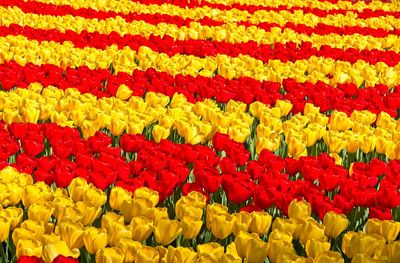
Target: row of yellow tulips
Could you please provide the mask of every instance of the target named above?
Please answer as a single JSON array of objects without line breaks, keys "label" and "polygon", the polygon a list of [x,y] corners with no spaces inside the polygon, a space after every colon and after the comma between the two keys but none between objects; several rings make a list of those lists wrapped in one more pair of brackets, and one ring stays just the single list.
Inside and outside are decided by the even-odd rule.
[{"label": "row of yellow tulips", "polygon": [[[255,145],[255,152],[259,154],[264,148],[274,152],[284,147],[283,142],[288,145],[287,154],[296,158],[307,155],[307,148],[319,145],[324,142],[331,153],[339,153],[344,149],[349,153],[353,154],[360,150],[365,153],[377,152],[391,159],[400,159],[400,121],[392,118],[384,112],[377,115],[367,111],[354,111],[349,118],[345,113],[334,111],[329,118],[311,104],[307,104],[303,114],[288,115],[292,107],[291,102],[278,100],[276,106],[270,108],[259,102],[254,102],[247,108],[246,104],[230,100],[223,111],[214,101],[208,99],[194,104],[188,102],[184,96],[175,94],[172,99],[164,95],[151,92],[146,93],[145,98],[131,96],[132,92],[126,85],[121,85],[115,97],[98,99],[90,94],[82,94],[75,89],[62,90],[52,87],[43,88],[42,84],[34,83],[27,89],[18,89],[8,92],[0,92],[1,96],[0,117],[8,124],[15,122],[20,123],[34,123],[50,121],[62,126],[80,127],[84,138],[92,137],[98,130],[107,129],[116,137],[124,132],[135,134],[149,132],[157,142],[170,137],[175,132],[189,144],[207,143],[216,132],[227,134],[234,140],[240,142],[251,140]],[[255,129],[255,137],[250,136]]]},{"label": "row of yellow tulips", "polygon": [[366,36],[358,34],[346,35],[331,34],[325,35],[319,35],[313,34],[310,36],[287,28],[283,31],[279,28],[274,27],[269,31],[253,26],[247,28],[234,23],[230,23],[219,26],[204,26],[196,22],[191,23],[189,27],[185,26],[179,27],[174,24],[162,23],[155,25],[141,21],[136,21],[128,22],[120,17],[104,19],[105,20],[91,19],[68,15],[61,16],[41,15],[30,13],[24,13],[19,7],[0,7],[0,11],[2,15],[1,25],[6,26],[14,24],[24,25],[42,29],[57,29],[61,31],[70,30],[77,32],[84,30],[108,34],[114,31],[122,35],[129,34],[139,34],[147,38],[152,34],[160,36],[168,35],[175,39],[183,40],[188,39],[209,39],[219,41],[225,41],[231,43],[243,43],[253,40],[260,44],[266,44],[294,42],[299,44],[308,41],[318,48],[322,45],[328,45],[338,48],[342,48],[371,49],[400,51],[400,41],[398,36],[391,34],[384,38],[379,38],[371,36]]}]

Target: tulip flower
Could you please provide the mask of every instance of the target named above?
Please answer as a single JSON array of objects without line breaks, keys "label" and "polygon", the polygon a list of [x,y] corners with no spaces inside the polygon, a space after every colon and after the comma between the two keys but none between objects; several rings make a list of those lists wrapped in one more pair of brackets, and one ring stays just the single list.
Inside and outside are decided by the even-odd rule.
[{"label": "tulip flower", "polygon": [[124,222],[124,218],[120,215],[117,214],[113,212],[106,212],[102,217],[101,224],[101,228],[106,229],[111,222],[115,222],[123,224]]},{"label": "tulip flower", "polygon": [[121,239],[124,238],[131,238],[132,236],[132,232],[131,232],[129,227],[123,224],[121,224],[117,222],[111,222],[111,223],[107,225],[108,240],[110,245],[112,246],[116,246]]},{"label": "tulip flower", "polygon": [[82,248],[84,245],[83,238],[84,230],[83,225],[79,223],[63,222],[59,224],[59,232],[62,240],[64,240],[68,245],[71,249],[77,248],[78,249]]},{"label": "tulip flower", "polygon": [[87,201],[80,201],[76,203],[76,205],[77,209],[82,213],[83,217],[81,223],[85,226],[91,225],[100,215],[101,213],[101,208],[99,207],[94,206],[91,202]]},{"label": "tulip flower", "polygon": [[217,203],[213,203],[213,204],[207,206],[206,211],[206,220],[207,228],[211,231],[212,223],[214,215],[228,212],[228,207],[221,205]]},{"label": "tulip flower", "polygon": [[104,248],[97,251],[96,256],[96,262],[101,263],[112,262],[119,263],[123,263],[124,261],[124,256],[119,248],[115,247],[106,247],[108,248]]},{"label": "tulip flower", "polygon": [[134,193],[134,197],[135,199],[140,198],[144,198],[149,200],[152,202],[153,206],[156,206],[158,204],[159,200],[159,196],[158,192],[146,187],[141,187],[137,189],[136,189]]},{"label": "tulip flower", "polygon": [[193,250],[189,248],[179,247],[175,248],[171,246],[169,246],[165,256],[164,255],[163,260],[164,258],[166,263],[170,263],[174,262],[181,263],[186,263],[195,262],[195,261],[197,257],[197,253],[193,251]]},{"label": "tulip flower", "polygon": [[130,226],[132,233],[132,239],[136,241],[140,241],[141,242],[145,240],[150,236],[153,231],[154,225],[153,227],[153,222],[152,220],[145,217],[133,217],[131,221]]},{"label": "tulip flower", "polygon": [[235,220],[233,216],[228,214],[216,214],[212,219],[211,226],[211,230],[213,234],[216,238],[223,239],[227,238],[232,232],[234,221]]},{"label": "tulip flower", "polygon": [[86,181],[82,178],[74,178],[71,182],[69,186],[69,191],[71,199],[75,202],[82,201],[86,191],[88,188],[89,187]]},{"label": "tulip flower", "polygon": [[108,243],[108,238],[106,229],[100,228],[100,229],[92,227],[90,227],[85,230],[83,237],[84,244],[87,251],[91,254],[96,254],[97,251],[101,249],[106,247]]},{"label": "tulip flower", "polygon": [[310,240],[308,240],[305,246],[305,249],[308,257],[316,258],[320,256],[321,254],[330,250],[330,244],[329,242],[312,239]]},{"label": "tulip flower", "polygon": [[265,234],[269,231],[272,221],[272,217],[269,213],[265,212],[252,212],[251,215],[252,220],[250,224],[249,228],[251,232],[259,234],[260,236]]},{"label": "tulip flower", "polygon": [[174,241],[182,232],[182,228],[180,226],[179,222],[176,220],[165,219],[161,219],[156,225],[154,231],[155,239],[158,244],[167,245]]},{"label": "tulip flower", "polygon": [[159,253],[155,248],[146,246],[138,250],[137,254],[135,258],[135,262],[152,263],[156,263],[160,261],[160,257]]},{"label": "tulip flower", "polygon": [[297,219],[299,220],[304,219],[310,216],[311,216],[311,205],[307,202],[305,200],[299,201],[298,202],[295,198],[289,205],[288,211],[288,215],[290,219]]},{"label": "tulip flower", "polygon": [[116,97],[122,100],[127,100],[131,97],[133,92],[132,91],[129,87],[123,84],[121,85],[120,85],[116,93]]},{"label": "tulip flower", "polygon": [[194,217],[189,216],[185,216],[181,219],[180,224],[180,225],[182,229],[182,235],[187,239],[191,239],[196,238],[199,234],[203,224],[203,221],[198,219]]},{"label": "tulip flower", "polygon": [[224,246],[223,248],[220,244],[213,242],[208,243],[202,244],[197,246],[197,252],[200,259],[200,257],[208,254],[211,259],[217,260],[217,261],[221,259],[224,253]]},{"label": "tulip flower", "polygon": [[66,242],[63,241],[59,241],[55,243],[49,243],[45,245],[44,244],[42,259],[43,259],[45,263],[51,263],[57,256],[61,255],[67,257],[79,258],[80,254],[79,250],[75,248],[71,250],[68,246]]},{"label": "tulip flower", "polygon": [[247,232],[249,228],[252,221],[252,217],[251,217],[250,213],[246,212],[239,212],[241,213],[237,213],[233,214],[234,220],[232,231],[235,236],[241,231],[243,231]]},{"label": "tulip flower", "polygon": [[133,262],[135,259],[140,249],[143,248],[143,244],[137,241],[135,241],[129,238],[122,238],[117,245],[118,249],[119,247],[125,257],[124,258],[124,262]]},{"label": "tulip flower", "polygon": [[122,203],[122,208],[121,212],[124,217],[126,222],[130,222],[131,221],[133,217],[140,216],[151,218],[153,217],[154,209],[153,204],[149,199],[141,198],[137,198],[135,199],[129,200],[125,200],[123,204]]},{"label": "tulip flower", "polygon": [[323,241],[327,239],[324,233],[325,228],[323,224],[319,224],[315,221],[309,220],[304,223],[300,234],[300,242],[305,245],[308,240],[314,239]]},{"label": "tulip flower", "polygon": [[325,227],[325,235],[326,235],[331,238],[335,238],[337,237],[347,228],[348,224],[348,220],[345,215],[341,214],[336,214],[335,212],[329,211],[331,212],[326,213],[323,219],[323,224]]},{"label": "tulip flower", "polygon": [[28,218],[39,222],[46,222],[49,220],[53,213],[54,209],[51,203],[45,202],[41,202],[43,203],[36,203],[30,206],[28,210]]},{"label": "tulip flower", "polygon": [[42,251],[43,247],[41,242],[35,239],[19,239],[16,244],[16,257],[19,258],[23,256],[28,256],[41,258],[42,256]]}]

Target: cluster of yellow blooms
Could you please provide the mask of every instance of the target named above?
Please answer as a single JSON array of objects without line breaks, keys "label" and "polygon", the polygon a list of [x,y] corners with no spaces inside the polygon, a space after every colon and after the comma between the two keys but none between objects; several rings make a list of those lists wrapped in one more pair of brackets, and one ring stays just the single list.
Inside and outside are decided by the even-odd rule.
[{"label": "cluster of yellow blooms", "polygon": [[[328,212],[320,223],[311,217],[311,206],[305,201],[291,201],[288,212],[288,218],[279,217],[274,220],[268,212],[242,212],[230,214],[227,207],[216,203],[207,206],[205,195],[195,192],[180,198],[175,207],[176,218],[170,219],[166,208],[157,206],[159,199],[157,192],[146,188],[138,188],[133,195],[120,187],[113,188],[108,199],[105,193],[80,178],[73,179],[68,189],[54,189],[41,182],[33,184],[31,176],[23,173],[18,173],[14,168],[8,167],[0,172],[1,185],[16,185],[2,192],[1,204],[6,208],[0,209],[1,241],[6,241],[11,230],[12,240],[16,247],[16,256],[34,256],[41,257],[45,263],[49,263],[59,255],[77,258],[81,255],[78,249],[85,248],[88,254],[96,255],[96,262],[242,262],[243,257],[249,262],[262,262],[267,256],[271,262],[344,262],[340,254],[330,250],[331,246],[329,239],[338,238],[348,225],[348,220],[344,215]],[[343,238],[342,247],[345,254],[351,258],[384,258],[389,262],[398,262],[400,241],[395,241],[400,231],[400,223],[388,220],[381,221],[374,219],[367,222],[365,232],[346,232]],[[216,238],[222,240],[233,234],[234,239],[226,248],[218,243],[212,242],[197,245],[195,252],[192,248],[167,246],[178,239],[194,240],[199,236],[204,220],[207,231]],[[297,256],[293,244],[297,239],[309,257]],[[27,214],[27,219],[23,219],[23,214]],[[150,238],[154,233],[154,239]]]},{"label": "cluster of yellow blooms", "polygon": [[115,45],[110,46],[103,50],[88,47],[82,48],[77,48],[70,42],[59,43],[44,41],[29,40],[26,36],[12,36],[0,37],[0,50],[2,54],[0,58],[0,64],[14,59],[20,65],[25,66],[28,62],[36,65],[49,64],[65,67],[87,66],[91,69],[107,69],[112,64],[117,72],[126,72],[130,74],[136,69],[145,70],[149,68],[153,68],[159,71],[166,72],[174,76],[178,74],[196,76],[213,77],[217,69],[219,75],[225,78],[232,79],[242,77],[251,77],[258,80],[265,80],[280,82],[284,79],[292,78],[300,82],[308,81],[314,83],[321,81],[334,85],[341,83],[354,83],[360,87],[364,81],[366,86],[373,86],[377,84],[383,84],[391,86],[400,84],[397,72],[400,72],[400,64],[392,68],[382,62],[372,65],[362,60],[353,63],[326,58],[313,56],[305,60],[298,60],[294,62],[284,62],[276,59],[270,60],[266,63],[246,55],[240,55],[236,57],[232,57],[222,54],[211,57],[202,58],[190,55],[183,55],[177,54],[171,57],[166,54],[157,52],[145,46],[141,46],[137,52],[127,47],[120,49]]},{"label": "cluster of yellow blooms", "polygon": [[[206,6],[191,8],[185,7],[185,8],[167,3],[162,5],[152,4],[149,5],[131,1],[119,1],[115,0],[105,1],[76,1],[72,2],[67,0],[41,0],[38,2],[49,3],[57,5],[70,5],[76,9],[81,8],[92,8],[96,10],[107,11],[112,11],[127,14],[134,12],[145,14],[164,14],[178,16],[184,18],[189,18],[195,21],[206,17],[211,18],[217,21],[226,23],[246,21],[254,24],[265,23],[276,23],[282,25],[288,22],[299,23],[314,27],[319,23],[335,26],[360,26],[372,28],[381,28],[390,30],[400,26],[400,22],[394,16],[387,16],[376,18],[370,18],[362,19],[357,17],[356,14],[350,11],[344,15],[340,14],[334,16],[320,17],[310,13],[306,13],[299,9],[295,13],[284,10],[276,11],[257,10],[253,13],[243,10],[234,9],[224,10]],[[358,10],[350,6],[348,10]],[[277,6],[275,2],[268,7]],[[299,6],[297,2],[295,6]]]},{"label": "cluster of yellow blooms", "polygon": [[[257,127],[257,152],[261,152],[262,149],[267,149],[271,151],[275,151],[280,147],[281,141],[281,134],[285,135],[286,142],[288,145],[288,155],[296,157],[308,155],[306,147],[312,147],[318,140],[323,139],[328,146],[331,153],[338,153],[345,149],[349,153],[355,153],[359,148],[365,153],[369,153],[375,150],[380,154],[384,154],[391,159],[400,159],[400,121],[392,118],[385,112],[381,112],[378,116],[368,111],[354,111],[349,118],[346,113],[335,111],[330,115],[330,119],[324,114],[320,112],[319,108],[307,102],[304,110],[304,114],[297,114],[286,121],[282,121],[282,117],[287,115],[290,111],[292,107],[292,103],[285,101],[278,101],[275,107],[270,108],[259,102],[252,103],[249,108],[250,113],[255,117],[260,119],[260,123]],[[376,120],[376,128],[371,126]]]},{"label": "cluster of yellow blooms", "polygon": [[[172,98],[158,93],[149,92],[145,94],[145,99],[132,95],[132,91],[125,85],[121,85],[117,92],[116,97],[98,99],[90,94],[83,94],[72,88],[65,91],[52,87],[43,88],[42,84],[34,83],[27,89],[19,89],[9,92],[0,92],[0,116],[7,124],[14,123],[33,123],[50,121],[61,126],[79,127],[85,139],[93,135],[99,130],[107,129],[115,136],[121,135],[124,131],[130,134],[142,133],[145,127],[155,123],[151,132],[156,142],[169,137],[174,129],[189,144],[208,143],[216,132],[227,134],[235,141],[244,142],[249,138],[254,117],[259,119],[260,123],[256,128],[256,152],[260,153],[264,148],[274,152],[281,146],[283,139],[288,145],[288,154],[296,158],[307,155],[307,148],[315,145],[318,140],[323,139],[331,153],[339,153],[344,149],[350,153],[355,153],[359,148],[365,153],[376,151],[381,154],[385,154],[389,159],[400,159],[400,121],[392,118],[386,113],[382,111],[378,116],[368,111],[354,111],[349,118],[345,113],[336,111],[331,114],[330,119],[311,104],[306,104],[304,114],[298,113],[287,120],[287,116],[292,108],[292,103],[279,100],[273,108],[259,102],[252,103],[247,112],[247,104],[231,100],[227,104],[226,110],[221,110],[213,100],[207,99],[201,102],[189,103],[183,95],[175,94]],[[376,121],[376,128],[370,125]]]}]

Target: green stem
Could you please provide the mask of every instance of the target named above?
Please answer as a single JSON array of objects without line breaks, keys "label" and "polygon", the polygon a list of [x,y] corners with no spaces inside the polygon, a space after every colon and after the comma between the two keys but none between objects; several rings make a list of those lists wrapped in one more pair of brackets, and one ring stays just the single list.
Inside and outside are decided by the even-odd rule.
[{"label": "green stem", "polygon": [[1,247],[0,253],[2,260],[2,262],[6,263],[7,261],[8,256],[6,256],[3,245],[3,242],[2,242],[0,247]]}]

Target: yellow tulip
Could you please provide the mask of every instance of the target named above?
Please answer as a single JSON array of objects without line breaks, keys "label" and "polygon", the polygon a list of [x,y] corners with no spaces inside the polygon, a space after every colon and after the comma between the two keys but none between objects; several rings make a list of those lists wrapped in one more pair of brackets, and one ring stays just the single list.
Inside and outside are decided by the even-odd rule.
[{"label": "yellow tulip", "polygon": [[307,218],[307,217],[311,216],[311,206],[308,202],[304,200],[298,201],[295,199],[289,204],[288,211],[288,215],[290,219],[298,219],[298,220]]},{"label": "yellow tulip", "polygon": [[79,258],[80,254],[79,250],[75,248],[76,249],[70,249],[65,241],[59,241],[55,243],[49,243],[45,245],[44,244],[42,258],[45,263],[51,263],[57,256],[61,255],[67,257],[72,257],[76,259]]},{"label": "yellow tulip", "polygon": [[39,182],[32,185],[27,185],[24,189],[22,195],[22,202],[24,206],[24,207],[29,208],[30,206],[31,205],[40,201],[46,201],[51,199],[52,198],[51,189],[43,182]]},{"label": "yellow tulip", "polygon": [[75,248],[79,249],[83,247],[84,245],[83,238],[84,230],[83,225],[79,223],[64,222],[59,224],[59,232],[62,240],[63,240],[68,244],[69,248],[73,249]]},{"label": "yellow tulip", "polygon": [[97,251],[96,256],[96,262],[99,263],[110,263],[108,262],[117,263],[123,263],[124,261],[124,255],[122,254],[122,250],[116,247],[106,247],[108,248],[104,248]]},{"label": "yellow tulip", "polygon": [[268,241],[271,242],[275,240],[281,240],[285,243],[289,245],[292,244],[293,237],[291,233],[284,231],[278,230],[280,229],[275,229],[270,233],[268,237]]},{"label": "yellow tulip", "polygon": [[4,217],[0,217],[0,243],[6,241],[8,237],[10,232],[10,223],[8,219]]},{"label": "yellow tulip", "polygon": [[351,262],[354,263],[375,263],[382,262],[382,261],[374,259],[374,258],[366,254],[357,253],[354,257],[353,257]]},{"label": "yellow tulip", "polygon": [[107,201],[107,197],[104,191],[93,186],[94,185],[89,185],[88,189],[86,189],[85,193],[83,196],[82,201],[89,201],[96,207],[100,207],[104,205]]},{"label": "yellow tulip", "polygon": [[101,228],[102,228],[106,229],[111,222],[115,222],[123,224],[124,222],[124,218],[120,215],[117,214],[113,212],[106,212],[102,217],[101,224]]},{"label": "yellow tulip", "polygon": [[57,197],[53,199],[54,211],[53,213],[54,215],[57,219],[60,218],[61,214],[65,213],[66,208],[69,207],[74,207],[75,205],[75,204],[70,198],[66,197]]},{"label": "yellow tulip", "polygon": [[143,244],[141,242],[135,241],[129,238],[122,238],[117,245],[118,248],[120,248],[123,254],[124,256],[125,254],[124,261],[124,262],[128,263],[129,262],[134,262],[139,250],[142,248],[143,248]]},{"label": "yellow tulip", "polygon": [[376,143],[376,136],[372,134],[362,134],[359,136],[360,146],[361,150],[365,153],[368,153],[374,151]]},{"label": "yellow tulip", "polygon": [[282,231],[287,232],[293,235],[295,231],[297,226],[295,221],[290,219],[286,219],[278,217],[278,218],[275,219],[272,224],[272,230],[278,229]]},{"label": "yellow tulip", "polygon": [[23,216],[23,211],[21,208],[13,207],[7,207],[6,209],[0,210],[0,217],[2,217],[7,218],[7,219],[10,223],[10,229],[13,230],[22,222]]},{"label": "yellow tulip", "polygon": [[332,251],[328,251],[319,255],[316,259],[316,263],[344,263],[344,259],[342,257],[340,253]]},{"label": "yellow tulip", "polygon": [[108,238],[106,229],[90,227],[85,230],[83,237],[84,243],[86,249],[90,254],[94,254],[99,250],[106,247],[108,243]]},{"label": "yellow tulip", "polygon": [[277,100],[276,103],[276,107],[277,107],[281,110],[282,116],[287,116],[290,112],[293,107],[292,103],[290,101],[284,100]]},{"label": "yellow tulip", "polygon": [[132,235],[133,240],[141,242],[145,240],[150,236],[153,231],[154,226],[152,220],[148,218],[144,217],[133,217],[130,224]]},{"label": "yellow tulip", "polygon": [[201,193],[196,191],[192,191],[186,196],[191,202],[195,207],[203,209],[206,205],[207,203],[207,199],[205,195],[201,194]]},{"label": "yellow tulip", "polygon": [[167,250],[166,254],[163,258],[163,262],[168,263],[189,263],[193,262],[194,263],[197,257],[197,253],[192,250],[193,249],[183,247],[179,247],[175,248],[176,247],[169,246]]},{"label": "yellow tulip", "polygon": [[187,239],[192,239],[197,237],[200,232],[201,229],[203,224],[203,221],[191,216],[185,216],[181,219],[180,224],[180,225],[182,229],[182,235]]},{"label": "yellow tulip", "polygon": [[330,250],[330,243],[326,241],[322,241],[313,239],[309,240],[308,240],[305,246],[305,249],[308,257],[316,258],[321,255],[321,254]]},{"label": "yellow tulip", "polygon": [[335,238],[337,237],[347,228],[348,224],[348,220],[346,216],[342,214],[336,214],[335,212],[331,211],[327,213],[326,213],[323,219],[323,224],[325,227],[325,235],[331,238]]},{"label": "yellow tulip", "polygon": [[380,236],[375,234],[369,235],[361,234],[363,235],[355,235],[353,236],[348,244],[348,249],[344,250],[343,250],[346,254],[347,256],[351,258],[360,253],[365,254],[369,256],[373,256],[375,252],[381,250],[384,246],[386,242],[384,238]]},{"label": "yellow tulip", "polygon": [[381,231],[383,220],[375,219],[377,218],[371,218],[373,219],[368,219],[366,224],[365,227],[365,233],[369,235],[374,234],[378,234],[378,236],[381,232]]},{"label": "yellow tulip", "polygon": [[152,130],[152,134],[154,138],[154,139],[158,144],[161,140],[162,139],[167,139],[170,134],[170,129],[168,129],[160,125],[155,125]]},{"label": "yellow tulip", "polygon": [[249,241],[248,247],[249,245],[248,252],[247,257],[246,257],[248,262],[251,263],[263,262],[267,256],[268,252],[268,244],[264,242],[257,236],[253,238]]},{"label": "yellow tulip", "polygon": [[252,234],[242,231],[235,236],[234,245],[236,249],[238,255],[242,258],[246,258],[248,255],[249,247],[249,243],[251,239],[253,239],[255,234]]},{"label": "yellow tulip", "polygon": [[39,222],[28,219],[22,222],[20,228],[29,230],[33,232],[34,234],[35,235],[30,238],[35,238],[39,239],[41,236],[45,234],[45,227],[43,222]]},{"label": "yellow tulip", "polygon": [[392,220],[385,220],[382,222],[380,234],[389,242],[391,242],[397,239],[398,236],[400,231],[400,222],[396,222]]},{"label": "yellow tulip", "polygon": [[152,219],[155,225],[156,224],[160,221],[160,220],[164,218],[168,219],[169,217],[168,213],[168,209],[165,207],[155,207],[153,210],[153,214]]},{"label": "yellow tulip", "polygon": [[48,222],[48,221],[52,215],[54,209],[50,202],[42,202],[40,203],[36,203],[30,206],[28,210],[28,218],[39,222]]},{"label": "yellow tulip", "polygon": [[214,242],[210,242],[208,243],[202,244],[197,246],[197,252],[199,257],[205,255],[209,255],[216,260],[220,260],[222,257],[224,253],[224,247],[223,247],[219,244]]},{"label": "yellow tulip", "polygon": [[154,210],[153,204],[149,199],[141,198],[134,198],[136,199],[125,200],[122,206],[122,208],[121,212],[125,220],[125,222],[129,222],[131,221],[133,217],[139,216],[143,216],[149,218],[153,218]]},{"label": "yellow tulip", "polygon": [[10,194],[8,198],[9,204],[12,205],[16,205],[20,202],[22,198],[22,194],[23,188],[16,183],[8,183],[7,186],[8,189]]},{"label": "yellow tulip", "polygon": [[91,202],[87,201],[80,201],[76,203],[76,206],[83,216],[81,223],[85,226],[91,225],[100,215],[101,213],[101,208],[99,207],[94,206]]},{"label": "yellow tulip", "polygon": [[145,187],[141,187],[137,189],[136,189],[134,193],[134,198],[143,198],[147,199],[151,201],[154,207],[158,204],[159,200],[159,196],[158,192],[149,188]]},{"label": "yellow tulip", "polygon": [[267,255],[268,255],[270,261],[273,262],[278,262],[278,257],[282,255],[296,255],[296,252],[292,245],[288,245],[281,240],[275,240],[271,242],[269,242],[268,251]]},{"label": "yellow tulip", "polygon": [[135,262],[152,263],[159,263],[160,259],[160,257],[159,253],[155,248],[146,246],[138,250],[137,254],[135,258]]},{"label": "yellow tulip", "polygon": [[308,220],[303,224],[300,235],[300,242],[305,245],[306,244],[308,240],[314,239],[323,241],[327,239],[324,233],[325,228],[323,224],[319,224],[315,221]]},{"label": "yellow tulip", "polygon": [[123,238],[130,238],[132,237],[132,233],[129,228],[129,227],[123,224],[121,224],[117,222],[111,222],[111,223],[107,225],[107,230],[106,228],[108,235],[108,239],[110,246],[116,246],[119,241]]},{"label": "yellow tulip", "polygon": [[228,213],[228,207],[221,205],[217,203],[213,203],[213,204],[207,206],[206,211],[206,224],[208,229],[211,230],[212,224],[212,222],[214,215],[225,213]]},{"label": "yellow tulip", "polygon": [[306,151],[306,145],[301,139],[297,138],[295,136],[291,136],[287,138],[288,150],[289,157],[290,156],[296,159],[297,159],[301,156],[306,156],[307,152]]},{"label": "yellow tulip", "polygon": [[247,232],[249,229],[252,219],[250,213],[246,212],[241,212],[233,214],[234,220],[232,231],[235,236],[241,231]]},{"label": "yellow tulip", "polygon": [[344,138],[343,134],[333,131],[328,131],[324,136],[324,140],[325,142],[328,146],[331,153],[338,153],[342,150],[347,146],[347,142],[346,138]]},{"label": "yellow tulip", "polygon": [[251,215],[251,222],[249,228],[250,232],[256,233],[260,235],[264,235],[264,234],[268,233],[269,230],[272,222],[272,216],[267,212],[252,212]]},{"label": "yellow tulip", "polygon": [[16,244],[16,257],[18,258],[22,256],[34,256],[40,258],[42,257],[42,251],[43,247],[41,242],[36,239],[19,239]]},{"label": "yellow tulip", "polygon": [[117,90],[116,95],[116,97],[119,99],[123,100],[127,100],[131,97],[133,92],[127,85],[123,84],[122,85],[121,84]]},{"label": "yellow tulip", "polygon": [[353,123],[349,117],[343,112],[342,112],[335,111],[331,114],[330,119],[329,129],[335,131],[344,131],[350,129],[353,125]]},{"label": "yellow tulip", "polygon": [[72,180],[69,186],[69,191],[71,199],[75,202],[82,201],[86,191],[89,187],[86,180],[82,178],[77,177]]},{"label": "yellow tulip", "polygon": [[154,230],[155,239],[158,244],[167,245],[174,241],[182,232],[182,228],[180,226],[179,221],[175,220],[165,219],[161,219],[157,224]]},{"label": "yellow tulip", "polygon": [[219,239],[224,239],[229,236],[232,232],[234,221],[235,220],[233,216],[229,214],[219,214],[214,216],[212,219],[211,231],[214,236]]},{"label": "yellow tulip", "polygon": [[83,214],[82,213],[77,207],[73,206],[67,206],[58,211],[60,212],[59,213],[56,218],[59,221],[70,221],[75,223],[77,222],[81,222],[83,218]]},{"label": "yellow tulip", "polygon": [[200,208],[195,207],[194,204],[180,202],[178,202],[182,200],[182,197],[176,204],[175,210],[177,219],[181,219],[186,216],[194,217],[195,218],[199,220],[201,220],[203,214],[203,210]]}]

